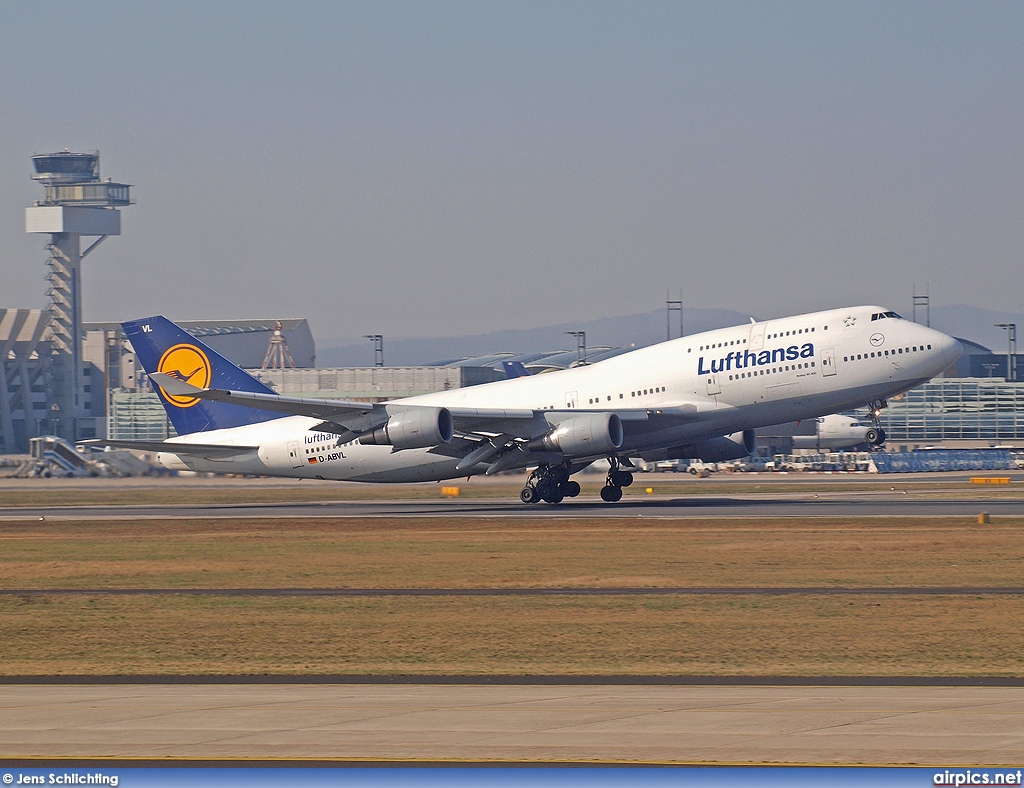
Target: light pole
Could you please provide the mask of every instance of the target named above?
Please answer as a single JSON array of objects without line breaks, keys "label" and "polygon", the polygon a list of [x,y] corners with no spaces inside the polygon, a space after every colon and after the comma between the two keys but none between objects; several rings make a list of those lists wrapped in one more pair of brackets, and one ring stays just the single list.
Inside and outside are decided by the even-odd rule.
[{"label": "light pole", "polygon": [[374,367],[384,367],[383,335],[378,334],[372,335],[364,335],[364,337],[374,343]]},{"label": "light pole", "polygon": [[1008,331],[1007,377],[1006,381],[1016,381],[1016,333],[1017,325],[1014,323],[1002,323],[994,325]]},{"label": "light pole", "polygon": [[577,365],[579,366],[586,365],[586,331],[568,331],[563,333],[576,337],[577,343]]},{"label": "light pole", "polygon": [[671,331],[671,316],[672,312],[679,312],[679,337],[683,336],[682,292],[680,289],[680,295],[678,299],[671,299],[669,291],[666,294],[666,341],[672,340]]}]

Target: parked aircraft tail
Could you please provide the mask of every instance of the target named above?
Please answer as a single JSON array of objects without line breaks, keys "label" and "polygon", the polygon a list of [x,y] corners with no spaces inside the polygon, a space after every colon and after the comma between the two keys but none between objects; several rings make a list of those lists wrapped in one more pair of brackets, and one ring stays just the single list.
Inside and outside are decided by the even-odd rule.
[{"label": "parked aircraft tail", "polygon": [[[125,333],[147,373],[161,372],[200,388],[213,388],[275,395],[273,390],[240,368],[163,316],[155,316],[122,323]],[[171,395],[155,384],[154,388],[178,435],[242,426],[280,418],[281,414],[227,403],[210,401],[186,395]]]},{"label": "parked aircraft tail", "polygon": [[526,377],[531,374],[520,361],[504,361],[503,366],[507,379],[511,379],[521,377]]}]

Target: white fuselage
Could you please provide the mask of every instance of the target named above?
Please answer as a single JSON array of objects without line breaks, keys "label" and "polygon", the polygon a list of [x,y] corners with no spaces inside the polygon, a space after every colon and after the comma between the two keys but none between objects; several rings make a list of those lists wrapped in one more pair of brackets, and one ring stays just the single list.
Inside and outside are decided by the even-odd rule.
[{"label": "white fuselage", "polygon": [[[890,315],[882,307],[866,306],[808,314],[712,331],[642,348],[593,365],[404,399],[395,402],[456,408],[658,412],[687,405],[697,413],[688,421],[624,420],[624,440],[618,456],[634,456],[756,428],[848,410],[907,391],[944,371],[961,355],[959,342],[937,331]],[[183,436],[172,441],[261,447],[257,451],[220,461],[161,453],[161,462],[171,467],[208,471],[341,480],[387,482],[442,480],[484,472],[485,464],[457,471],[456,466],[472,445],[457,436],[451,443],[428,449],[393,450],[390,446],[362,445],[354,441],[338,446],[336,435],[311,429],[322,422],[310,417],[290,416],[257,424]]]}]

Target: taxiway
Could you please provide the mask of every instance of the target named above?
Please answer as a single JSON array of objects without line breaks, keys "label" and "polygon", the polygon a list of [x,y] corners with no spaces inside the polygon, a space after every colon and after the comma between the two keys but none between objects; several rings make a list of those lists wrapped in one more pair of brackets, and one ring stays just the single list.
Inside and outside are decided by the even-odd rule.
[{"label": "taxiway", "polygon": [[1024,759],[1024,687],[810,686],[432,685],[289,684],[285,685],[135,684],[0,686],[0,758],[99,758],[121,760],[227,760],[422,763],[844,764],[956,764],[1019,765]]}]

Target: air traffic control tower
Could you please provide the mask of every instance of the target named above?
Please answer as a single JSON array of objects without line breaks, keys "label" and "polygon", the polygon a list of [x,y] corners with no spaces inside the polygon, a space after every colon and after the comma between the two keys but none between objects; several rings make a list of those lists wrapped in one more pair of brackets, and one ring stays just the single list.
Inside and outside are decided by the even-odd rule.
[{"label": "air traffic control tower", "polygon": [[[46,248],[49,253],[47,279],[49,283],[48,334],[52,354],[47,392],[51,411],[51,422],[60,436],[70,440],[93,436],[93,414],[84,410],[83,395],[81,276],[81,261],[110,235],[120,235],[120,206],[130,205],[129,185],[100,180],[100,152],[77,153],[66,150],[62,152],[32,156],[35,173],[31,176],[45,187],[44,198],[26,209],[26,232],[50,235]],[[82,236],[95,239],[82,250]]]}]

